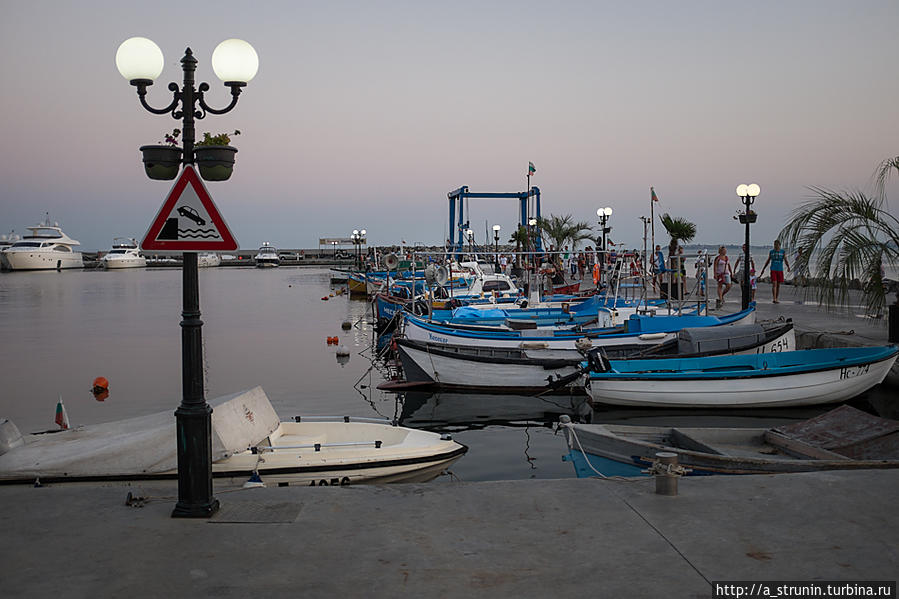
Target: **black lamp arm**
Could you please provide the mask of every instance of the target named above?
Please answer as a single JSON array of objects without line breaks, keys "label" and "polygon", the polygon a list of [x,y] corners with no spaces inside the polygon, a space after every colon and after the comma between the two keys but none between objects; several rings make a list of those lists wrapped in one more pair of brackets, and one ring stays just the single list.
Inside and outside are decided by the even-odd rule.
[{"label": "black lamp arm", "polygon": [[173,99],[170,105],[161,109],[154,108],[146,102],[147,87],[153,83],[149,80],[132,80],[131,84],[137,86],[137,92],[141,105],[148,111],[154,114],[165,114],[171,112],[176,119],[181,117],[175,115],[175,110],[182,99],[182,95],[177,84],[173,82],[168,85],[168,89],[173,92]]},{"label": "black lamp arm", "polygon": [[219,115],[224,114],[232,110],[236,105],[238,101],[238,97],[241,92],[241,88],[247,84],[239,82],[228,82],[224,84],[231,88],[232,99],[229,105],[222,109],[215,109],[209,106],[205,102],[204,94],[210,89],[209,84],[204,82],[199,85],[197,96],[197,100],[203,112],[197,111],[196,118],[204,118],[207,112],[213,114]]}]

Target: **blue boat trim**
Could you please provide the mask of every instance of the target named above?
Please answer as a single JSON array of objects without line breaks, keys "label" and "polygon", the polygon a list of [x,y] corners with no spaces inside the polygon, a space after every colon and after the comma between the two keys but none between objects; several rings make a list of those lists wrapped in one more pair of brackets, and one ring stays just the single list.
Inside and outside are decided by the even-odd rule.
[{"label": "blue boat trim", "polygon": [[839,368],[852,368],[876,364],[893,358],[899,351],[896,345],[887,346],[830,348],[743,355],[729,355],[688,358],[676,358],[625,360],[610,360],[611,370],[607,372],[589,372],[589,380],[682,380],[755,378],[817,372]]}]

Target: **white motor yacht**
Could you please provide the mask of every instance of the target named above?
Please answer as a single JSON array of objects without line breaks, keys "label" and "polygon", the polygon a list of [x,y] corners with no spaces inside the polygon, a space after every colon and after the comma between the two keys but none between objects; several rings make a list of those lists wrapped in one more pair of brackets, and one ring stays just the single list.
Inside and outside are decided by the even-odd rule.
[{"label": "white motor yacht", "polygon": [[5,269],[9,269],[5,262],[3,251],[22,238],[13,231],[8,234],[0,235],[0,268]]},{"label": "white motor yacht", "polygon": [[215,267],[220,266],[222,259],[220,255],[213,252],[207,253],[202,253],[198,255],[198,267],[202,268],[209,267]]},{"label": "white motor yacht", "polygon": [[272,267],[276,267],[280,265],[280,258],[277,249],[268,242],[264,242],[262,246],[259,249],[255,259],[256,266],[261,268]]},{"label": "white motor yacht", "polygon": [[108,269],[116,269],[145,267],[147,262],[145,257],[142,255],[135,239],[131,238],[122,238],[114,238],[112,248],[101,258],[100,262],[102,266]]},{"label": "white motor yacht", "polygon": [[75,246],[80,246],[79,242],[67,236],[55,222],[51,223],[48,215],[44,222],[37,225],[26,227],[31,233],[2,251],[3,265],[8,270],[56,270],[72,268],[83,268],[83,260],[81,252],[75,251]]}]

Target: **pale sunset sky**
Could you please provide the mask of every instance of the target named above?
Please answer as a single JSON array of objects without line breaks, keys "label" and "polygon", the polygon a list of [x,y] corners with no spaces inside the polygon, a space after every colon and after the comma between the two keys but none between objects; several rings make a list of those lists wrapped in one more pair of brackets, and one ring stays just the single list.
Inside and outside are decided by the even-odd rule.
[{"label": "pale sunset sky", "polygon": [[[234,36],[253,44],[261,64],[232,113],[197,121],[198,134],[241,129],[235,172],[230,182],[208,183],[209,190],[243,249],[269,241],[279,247],[316,248],[318,237],[347,236],[354,229],[367,228],[369,243],[439,243],[447,236],[448,192],[466,184],[474,191],[523,191],[528,160],[537,166],[531,183],[541,188],[544,212],[594,222],[597,207],[611,206],[614,241],[642,248],[640,215],[649,215],[650,185],[661,199],[655,209],[696,222],[700,243],[739,243],[744,231],[732,217],[741,205],[734,191],[739,182],[761,185],[752,243],[770,243],[811,186],[870,190],[871,174],[881,160],[899,154],[899,78],[897,74],[899,3],[895,0],[492,2],[181,2],[5,1],[0,21],[3,85],[0,101],[5,149],[0,166],[0,234],[35,224],[47,213],[87,250],[107,249],[115,236],[142,237],[172,184],[145,178],[138,146],[158,142],[179,122],[141,109],[134,88],[118,74],[114,59],[119,43],[134,35],[153,39],[164,53],[166,67],[147,97],[157,108],[170,103],[169,81],[182,81],[179,61],[188,45],[198,58],[197,81],[211,83],[207,101],[218,108],[228,103],[230,94],[213,73],[209,59],[218,42]],[[501,224],[504,241],[517,222],[517,202],[510,200],[472,200],[469,207],[472,227],[481,243],[486,225]],[[899,186],[891,184],[894,214]],[[657,222],[656,239],[666,240]]]}]

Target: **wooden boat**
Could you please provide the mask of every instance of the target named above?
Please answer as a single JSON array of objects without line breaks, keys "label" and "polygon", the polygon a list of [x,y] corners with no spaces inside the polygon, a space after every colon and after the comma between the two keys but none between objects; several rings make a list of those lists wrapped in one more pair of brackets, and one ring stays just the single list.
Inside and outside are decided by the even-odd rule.
[{"label": "wooden boat", "polygon": [[[445,435],[396,426],[384,420],[340,418],[335,419],[301,418],[282,423],[260,387],[212,401],[212,465],[214,477],[245,480],[256,472],[266,484],[345,484],[365,482],[422,482],[435,478],[468,450]],[[9,420],[0,421],[0,483],[62,482],[163,479],[177,479],[176,426],[171,410],[162,413],[117,422],[79,427],[67,430],[22,436]]]},{"label": "wooden boat", "polygon": [[674,338],[676,333],[683,328],[737,324],[751,324],[756,320],[754,307],[734,314],[723,316],[700,316],[694,315],[672,316],[652,316],[632,315],[623,326],[603,329],[563,330],[512,330],[468,329],[457,326],[437,324],[408,314],[404,314],[403,335],[409,339],[451,345],[465,345],[529,349],[578,349],[578,339],[589,339],[589,344],[606,346],[615,345],[653,345]]},{"label": "wooden boat", "polygon": [[569,452],[565,459],[574,463],[579,477],[606,475],[640,476],[642,470],[650,466],[656,452],[672,452],[677,454],[679,464],[692,470],[691,475],[714,474],[768,474],[850,469],[899,468],[899,421],[882,419],[845,405],[810,419],[772,428],[699,428],[636,426],[607,424],[574,424],[562,417],[560,427],[564,431]]},{"label": "wooden boat", "polygon": [[595,403],[651,407],[716,407],[721,408],[750,407],[799,406],[842,402],[857,396],[882,381],[896,360],[899,347],[891,345],[874,347],[845,347],[743,355],[645,360],[611,360],[599,365],[588,374],[588,389]]},{"label": "wooden boat", "polygon": [[[438,388],[511,393],[554,392],[584,392],[583,364],[584,356],[577,350],[554,350],[445,345],[398,338],[396,344],[406,382],[422,382]],[[686,329],[678,332],[675,339],[648,347],[638,344],[603,347],[603,351],[620,359],[636,354],[643,358],[659,359],[673,355],[686,356],[784,351],[795,349],[795,335],[792,322],[760,324]]]}]

